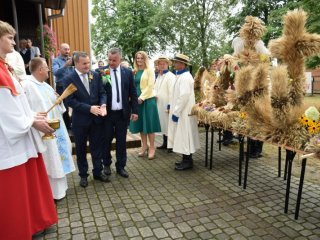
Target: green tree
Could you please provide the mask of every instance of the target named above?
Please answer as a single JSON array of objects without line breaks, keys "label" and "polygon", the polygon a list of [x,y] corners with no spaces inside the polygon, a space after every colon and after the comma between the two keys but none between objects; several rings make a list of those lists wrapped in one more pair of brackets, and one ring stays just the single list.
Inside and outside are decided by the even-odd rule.
[{"label": "green tree", "polygon": [[[309,32],[320,34],[320,5],[318,0],[303,0],[303,9],[308,13],[307,28]],[[316,56],[311,58],[306,61],[306,64],[308,68],[312,68],[319,67],[320,65],[320,56]]]},{"label": "green tree", "polygon": [[208,66],[212,60],[230,49],[228,41],[230,40],[222,24],[222,20],[226,15],[226,9],[225,1],[219,0],[146,0],[120,0],[116,1],[98,0],[93,0],[93,7],[92,14],[96,21],[92,25],[92,36],[93,48],[96,56],[100,57],[105,55],[107,49],[113,46],[119,46],[122,48],[125,58],[131,62],[136,51],[141,50],[145,50],[150,54],[162,52],[179,52],[184,53],[191,57],[195,71],[199,65]]},{"label": "green tree", "polygon": [[158,5],[153,4],[150,0],[120,0],[116,1],[100,0],[93,0],[93,6],[92,15],[96,21],[92,25],[92,44],[96,56],[105,56],[107,50],[111,47],[118,46],[122,49],[124,57],[132,63],[136,51],[143,50],[149,53],[155,52],[158,48],[158,47],[155,41],[156,37],[156,30],[154,26],[154,16],[157,11]]},{"label": "green tree", "polygon": [[[241,1],[233,0],[229,0],[230,13],[224,24],[229,34],[233,36],[237,35],[239,30],[243,24],[246,16],[250,16],[259,17],[265,24],[267,28],[267,31],[263,38],[264,42],[268,45],[269,40],[279,37],[281,35],[282,27],[282,16],[289,10],[293,9],[297,7],[301,1],[297,0],[285,0],[281,1],[275,0],[239,0]],[[240,9],[237,11],[233,10],[235,9]]]},{"label": "green tree", "polygon": [[224,1],[214,0],[166,0],[163,9],[164,14],[161,15],[163,20],[161,22],[165,24],[164,28],[173,30],[173,38],[171,38],[172,43],[171,44],[174,51],[184,53],[191,57],[195,71],[198,66],[202,65],[207,67],[213,58],[218,57],[221,53],[221,49],[226,46],[226,34],[221,23],[225,9]]}]

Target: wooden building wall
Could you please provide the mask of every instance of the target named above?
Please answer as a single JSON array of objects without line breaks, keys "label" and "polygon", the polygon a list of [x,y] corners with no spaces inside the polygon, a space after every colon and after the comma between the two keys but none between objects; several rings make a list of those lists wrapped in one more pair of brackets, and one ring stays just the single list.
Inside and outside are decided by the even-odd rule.
[{"label": "wooden building wall", "polygon": [[[57,41],[59,47],[62,42],[69,43],[71,51],[84,51],[90,54],[90,42],[89,21],[89,17],[88,0],[67,0],[65,9],[64,16],[52,20],[52,26],[57,36]],[[58,12],[57,11],[53,11],[52,15]]]}]

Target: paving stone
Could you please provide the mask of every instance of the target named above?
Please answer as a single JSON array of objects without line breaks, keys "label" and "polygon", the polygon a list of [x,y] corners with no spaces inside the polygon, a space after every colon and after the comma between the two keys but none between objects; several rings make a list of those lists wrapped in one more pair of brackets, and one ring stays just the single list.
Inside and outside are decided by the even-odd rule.
[{"label": "paving stone", "polygon": [[155,222],[157,221],[153,222],[149,224],[150,228],[152,228],[153,229],[162,227],[162,224],[159,222]]},{"label": "paving stone", "polygon": [[165,222],[164,224],[163,222],[163,227],[166,229],[174,228],[175,226],[176,225],[172,222]]},{"label": "paving stone", "polygon": [[[68,175],[68,183],[69,187],[67,197],[56,205],[59,218],[59,222],[50,234],[46,235],[40,239],[102,239],[115,239],[119,240],[130,239],[157,239],[247,239],[286,240],[315,239],[319,240],[320,232],[320,183],[310,183],[306,177],[304,187],[303,200],[301,204],[299,220],[294,220],[293,213],[295,208],[296,194],[291,194],[288,214],[283,213],[285,187],[285,181],[276,177],[277,169],[267,164],[271,154],[256,161],[250,161],[248,184],[246,191],[238,183],[238,146],[224,147],[219,152],[215,143],[214,148],[214,167],[212,171],[204,167],[204,142],[205,132],[200,132],[202,148],[193,155],[194,161],[194,169],[186,172],[177,172],[173,170],[174,162],[182,157],[177,154],[168,154],[164,151],[157,151],[157,161],[150,161],[137,157],[138,149],[128,149],[128,157],[127,168],[130,174],[130,179],[124,179],[115,174],[112,166],[111,184],[105,184],[89,179],[89,186],[85,189],[79,187],[79,179],[77,171]],[[292,189],[297,189],[300,180],[292,175]],[[156,142],[162,141],[161,136],[156,136]],[[91,161],[88,161],[90,170],[92,167]]]},{"label": "paving stone", "polygon": [[113,234],[113,236],[117,237],[118,236],[125,235],[125,230],[120,226],[115,226],[117,227],[113,227],[112,226],[111,231]]},{"label": "paving stone", "polygon": [[197,233],[193,232],[188,232],[184,234],[184,237],[187,239],[199,239],[199,237]]},{"label": "paving stone", "polygon": [[156,237],[159,238],[163,238],[168,236],[168,235],[167,231],[163,228],[157,228],[153,229],[153,231]]},{"label": "paving stone", "polygon": [[213,235],[209,232],[203,232],[199,234],[200,239],[213,239]]},{"label": "paving stone", "polygon": [[222,233],[222,229],[218,228],[214,229],[209,232],[212,233],[214,235],[220,235],[218,234]]},{"label": "paving stone", "polygon": [[141,227],[143,228],[139,228],[139,231],[143,238],[145,238],[153,236],[153,233],[150,227]]},{"label": "paving stone", "polygon": [[79,233],[83,233],[84,230],[83,227],[75,227],[77,228],[72,228],[71,231],[72,235],[80,235],[78,234],[82,235]]},{"label": "paving stone", "polygon": [[234,234],[236,235],[232,235],[231,238],[231,239],[236,240],[246,240],[246,237],[243,236],[239,234]]},{"label": "paving stone", "polygon": [[59,234],[59,240],[67,240],[72,239],[72,235],[69,233],[61,233],[63,234]]},{"label": "paving stone", "polygon": [[71,222],[70,226],[71,224],[71,228],[79,227],[83,225],[84,224],[80,221],[74,221],[76,222]]},{"label": "paving stone", "polygon": [[177,224],[177,228],[183,233],[191,231],[192,229],[187,223],[183,222],[184,223],[179,223]]},{"label": "paving stone", "polygon": [[241,226],[236,228],[238,232],[240,232],[243,236],[248,237],[253,235],[254,233],[248,228],[244,226]]},{"label": "paving stone", "polygon": [[226,233],[221,233],[221,234],[214,235],[214,239],[221,240],[231,239],[229,238],[231,237],[225,234]]},{"label": "paving stone", "polygon": [[47,234],[44,236],[48,239],[56,239],[58,235],[57,233],[48,233],[50,234]]},{"label": "paving stone", "polygon": [[133,213],[135,214],[131,214],[131,217],[133,221],[141,221],[145,218],[139,213]]},{"label": "paving stone", "polygon": [[80,213],[74,213],[76,214],[71,214],[70,216],[70,220],[71,222],[78,221],[82,218],[81,217]]},{"label": "paving stone", "polygon": [[184,237],[183,236],[183,235],[179,229],[177,228],[171,228],[167,230],[168,233],[170,238],[172,239],[176,239]]},{"label": "paving stone", "polygon": [[113,239],[113,236],[111,232],[102,232],[99,234],[100,238],[101,239]]},{"label": "paving stone", "polygon": [[128,227],[130,228],[126,228],[125,230],[129,238],[135,237],[139,235],[139,232],[137,228],[135,227]]},{"label": "paving stone", "polygon": [[120,213],[122,214],[118,214],[118,217],[121,222],[123,222],[131,220],[131,218],[129,214],[127,213]]},{"label": "paving stone", "polygon": [[70,221],[69,218],[61,218],[63,219],[59,219],[58,223],[58,227],[60,228],[63,228],[70,225]]}]

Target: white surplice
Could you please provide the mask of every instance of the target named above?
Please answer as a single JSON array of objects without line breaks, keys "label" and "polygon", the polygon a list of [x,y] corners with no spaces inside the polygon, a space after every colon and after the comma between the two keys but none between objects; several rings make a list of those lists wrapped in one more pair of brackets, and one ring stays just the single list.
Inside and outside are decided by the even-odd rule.
[{"label": "white surplice", "polygon": [[31,158],[35,158],[38,157],[38,153],[44,152],[46,148],[42,142],[40,134],[37,130],[32,127],[35,114],[30,108],[24,91],[18,81],[14,78],[12,78],[16,89],[19,94],[18,96],[13,97],[9,89],[7,88],[0,88],[0,154],[1,158],[0,163],[0,170],[8,169],[25,163]]},{"label": "white surplice", "polygon": [[168,133],[168,125],[169,115],[167,110],[167,106],[170,105],[170,96],[172,96],[172,94],[174,83],[176,78],[174,74],[170,71],[166,73],[161,75],[159,74],[156,80],[155,85],[155,95],[157,98],[157,104],[159,117],[161,128],[162,134],[166,135],[167,137]]}]

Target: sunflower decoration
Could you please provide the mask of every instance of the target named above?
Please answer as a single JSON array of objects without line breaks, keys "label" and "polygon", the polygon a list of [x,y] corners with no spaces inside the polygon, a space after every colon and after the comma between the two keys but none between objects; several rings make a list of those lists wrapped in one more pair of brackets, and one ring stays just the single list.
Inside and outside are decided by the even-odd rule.
[{"label": "sunflower decoration", "polygon": [[312,124],[308,127],[308,131],[310,134],[314,134],[313,135],[318,133],[319,131],[319,124]]},{"label": "sunflower decoration", "polygon": [[307,109],[304,114],[299,117],[299,123],[306,128],[309,134],[314,135],[319,133],[320,131],[320,114],[317,108],[313,106]]},{"label": "sunflower decoration", "polygon": [[239,112],[239,118],[242,119],[246,119],[247,117],[247,116],[246,112]]},{"label": "sunflower decoration", "polygon": [[299,117],[299,123],[303,125],[304,125],[305,121],[306,118],[304,114]]}]

